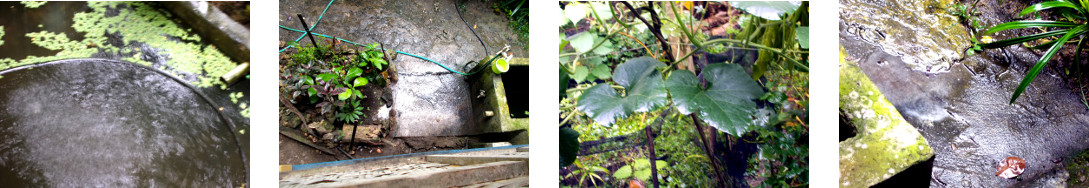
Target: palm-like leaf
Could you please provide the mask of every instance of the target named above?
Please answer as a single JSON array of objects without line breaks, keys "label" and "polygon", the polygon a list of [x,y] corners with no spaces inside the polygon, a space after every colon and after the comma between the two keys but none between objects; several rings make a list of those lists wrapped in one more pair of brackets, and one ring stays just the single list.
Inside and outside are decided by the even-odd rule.
[{"label": "palm-like leaf", "polygon": [[1087,30],[1087,25],[1082,25],[1074,28],[1072,32],[1068,32],[1064,35],[1055,41],[1055,45],[1052,46],[1040,59],[1033,67],[1020,83],[1018,87],[1015,91],[1010,101],[1011,105],[1013,103],[1034,79],[1053,56],[1056,53],[1062,48],[1062,44],[1069,40],[1078,33],[1083,33]]},{"label": "palm-like leaf", "polygon": [[1063,29],[1061,30],[1057,30],[1029,35],[1007,39],[990,43],[982,44],[981,47],[984,48],[998,48],[1018,44],[1043,38],[1055,36],[1060,36],[1066,34],[1070,29]]},{"label": "palm-like leaf", "polygon": [[1054,21],[1042,20],[1024,20],[1022,21],[1015,21],[1003,23],[990,28],[985,32],[983,32],[983,35],[989,35],[1001,31],[1009,30],[1014,29],[1033,28],[1040,27],[1075,27],[1079,25],[1079,24],[1071,22]]},{"label": "palm-like leaf", "polygon": [[1085,9],[1067,1],[1059,0],[1057,1],[1053,1],[1043,2],[1027,7],[1020,12],[1019,16],[1024,16],[1031,13],[1040,11],[1053,8],[1069,8],[1074,9],[1082,13]]}]

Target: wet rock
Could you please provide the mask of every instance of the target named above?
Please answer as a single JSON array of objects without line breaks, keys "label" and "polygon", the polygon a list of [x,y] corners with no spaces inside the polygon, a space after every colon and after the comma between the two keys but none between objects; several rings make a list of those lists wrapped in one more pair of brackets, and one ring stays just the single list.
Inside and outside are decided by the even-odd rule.
[{"label": "wet rock", "polygon": [[840,157],[839,161],[841,177],[839,181],[841,187],[868,187],[885,180],[915,164],[923,162],[931,158],[934,154],[926,140],[912,125],[908,123],[861,70],[856,62],[846,60],[845,50],[841,49],[840,54],[840,108],[848,119],[850,124],[854,124],[858,131],[857,135],[840,142]]}]

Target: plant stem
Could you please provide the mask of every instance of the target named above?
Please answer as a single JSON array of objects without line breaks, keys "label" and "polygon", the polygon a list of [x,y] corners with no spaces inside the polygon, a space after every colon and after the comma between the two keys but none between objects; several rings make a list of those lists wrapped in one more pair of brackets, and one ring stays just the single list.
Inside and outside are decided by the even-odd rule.
[{"label": "plant stem", "polygon": [[[744,41],[732,39],[720,38],[718,39],[710,40],[705,42],[704,44],[723,43],[731,43],[744,45],[746,46],[758,48],[762,50],[767,50],[772,52],[786,59],[797,66],[802,68],[806,73],[809,69],[807,66],[796,60],[793,56],[788,56],[782,52],[786,50],[768,47],[760,44],[750,43]],[[687,54],[677,61],[675,61],[670,65],[674,65],[677,63],[686,59],[698,51],[703,50],[701,47]]]},{"label": "plant stem", "polygon": [[702,143],[702,148],[708,157],[711,161],[714,168],[716,177],[719,181],[717,182],[727,183],[725,178],[722,175],[722,166],[719,165],[717,158],[711,151],[711,142],[705,139],[703,131],[703,127],[701,123],[700,124],[700,119],[696,116],[696,112],[689,115],[692,119],[692,120],[695,125],[697,130],[697,134],[698,134]]}]

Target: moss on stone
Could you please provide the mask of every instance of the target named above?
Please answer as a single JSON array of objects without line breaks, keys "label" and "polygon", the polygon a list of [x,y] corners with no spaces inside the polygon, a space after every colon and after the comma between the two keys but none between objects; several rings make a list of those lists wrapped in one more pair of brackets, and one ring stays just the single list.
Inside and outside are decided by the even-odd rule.
[{"label": "moss on stone", "polygon": [[935,155],[927,142],[913,126],[906,122],[895,108],[859,68],[856,62],[848,61],[845,50],[840,47],[840,89],[840,110],[850,118],[850,123],[857,127],[858,132],[856,136],[840,142],[840,187],[868,187],[889,178],[915,164],[926,160]]},{"label": "moss on stone", "polygon": [[1070,187],[1089,187],[1089,150],[1085,150],[1075,155],[1068,160],[1065,165],[1069,174],[1067,185]]}]

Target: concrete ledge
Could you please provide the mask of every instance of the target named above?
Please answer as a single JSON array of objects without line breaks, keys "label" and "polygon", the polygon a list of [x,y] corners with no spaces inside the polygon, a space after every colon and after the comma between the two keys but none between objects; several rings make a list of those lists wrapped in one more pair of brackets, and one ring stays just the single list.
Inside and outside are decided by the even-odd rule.
[{"label": "concrete ledge", "polygon": [[425,157],[426,162],[448,164],[464,166],[487,163],[506,161],[519,161],[528,162],[529,159],[527,155],[525,156],[499,155],[479,155],[475,156],[457,155],[430,155]]},{"label": "concrete ledge", "polygon": [[926,140],[912,125],[908,123],[865,74],[861,72],[856,62],[847,61],[845,51],[840,47],[840,76],[839,101],[841,113],[845,113],[850,118],[849,123],[857,127],[858,134],[839,143],[840,187],[868,187],[883,181],[907,169],[912,165],[923,162],[934,156],[934,152]]},{"label": "concrete ledge", "polygon": [[447,170],[435,172],[370,179],[357,181],[325,183],[315,185],[317,186],[326,187],[403,187],[407,188],[430,187],[449,187],[462,186],[480,183],[513,178],[528,175],[528,163],[521,161],[503,161],[478,165],[455,167]]}]

